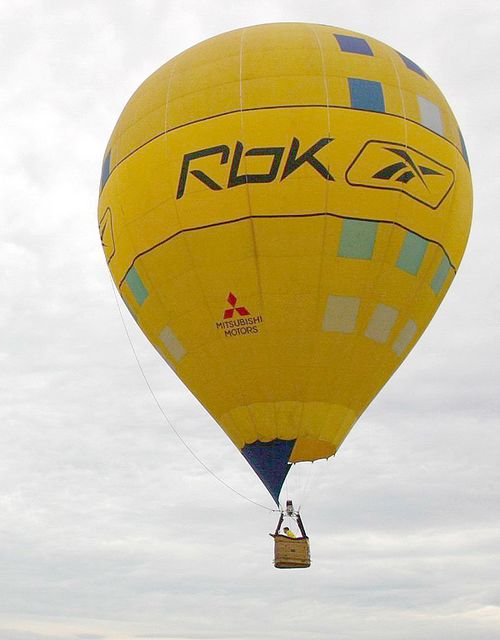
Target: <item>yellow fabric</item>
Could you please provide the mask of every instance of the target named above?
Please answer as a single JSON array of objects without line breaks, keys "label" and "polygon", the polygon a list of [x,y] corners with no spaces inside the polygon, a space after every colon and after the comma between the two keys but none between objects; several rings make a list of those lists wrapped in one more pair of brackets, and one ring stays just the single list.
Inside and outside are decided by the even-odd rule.
[{"label": "yellow fabric", "polygon": [[[463,256],[470,226],[472,200],[471,181],[456,120],[440,91],[431,80],[408,66],[398,52],[371,38],[325,25],[275,24],[237,30],[203,42],[164,65],[137,90],[120,117],[108,145],[109,167],[99,201],[99,224],[108,265],[124,301],[151,342],[239,448],[256,440],[297,439],[290,461],[315,460],[333,455],[366,407],[402,362],[435,314]],[[363,38],[374,55],[343,51],[336,36]],[[378,82],[383,93],[384,112],[362,107],[355,100],[370,100]]]},{"label": "yellow fabric", "polygon": [[289,528],[288,530],[284,532],[287,537],[295,539],[296,537],[296,536]]}]

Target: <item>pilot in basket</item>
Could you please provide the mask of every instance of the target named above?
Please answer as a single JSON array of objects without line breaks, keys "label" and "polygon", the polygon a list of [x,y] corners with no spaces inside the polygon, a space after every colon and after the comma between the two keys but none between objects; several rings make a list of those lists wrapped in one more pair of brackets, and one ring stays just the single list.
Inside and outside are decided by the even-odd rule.
[{"label": "pilot in basket", "polygon": [[[307,568],[311,565],[310,554],[309,540],[304,527],[299,512],[294,510],[292,500],[287,500],[285,512],[282,511],[274,534],[270,534],[274,539],[274,566],[279,569],[292,568]],[[291,518],[296,521],[301,534],[298,538],[285,526],[284,533],[279,533],[285,516]]]}]

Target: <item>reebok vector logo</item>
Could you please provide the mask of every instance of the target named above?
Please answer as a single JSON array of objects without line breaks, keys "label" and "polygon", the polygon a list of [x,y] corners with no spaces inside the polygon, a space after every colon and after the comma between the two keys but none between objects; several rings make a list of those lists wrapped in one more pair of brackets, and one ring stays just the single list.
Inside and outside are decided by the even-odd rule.
[{"label": "reebok vector logo", "polygon": [[429,190],[427,183],[424,176],[442,176],[443,173],[423,164],[419,165],[405,149],[394,147],[386,147],[386,150],[396,155],[400,160],[393,163],[376,172],[372,177],[382,180],[389,180],[394,179],[398,182],[406,184],[417,177],[426,187]]},{"label": "reebok vector logo", "polygon": [[455,179],[454,173],[450,168],[415,149],[402,144],[373,140],[366,143],[346,171],[346,181],[351,185],[402,192],[412,198],[433,209],[438,208],[453,186]]},{"label": "reebok vector logo", "polygon": [[103,215],[99,220],[99,230],[101,242],[108,265],[115,253],[115,243],[113,229],[113,223],[111,210],[108,206]]}]

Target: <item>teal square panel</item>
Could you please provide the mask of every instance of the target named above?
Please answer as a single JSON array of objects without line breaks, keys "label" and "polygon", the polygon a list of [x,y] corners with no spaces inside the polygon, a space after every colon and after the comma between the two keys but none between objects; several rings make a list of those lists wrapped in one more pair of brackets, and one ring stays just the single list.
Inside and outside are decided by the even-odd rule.
[{"label": "teal square panel", "polygon": [[372,258],[377,231],[378,223],[370,221],[346,219],[343,222],[342,230],[338,252],[339,257],[366,259]]},{"label": "teal square panel", "polygon": [[126,276],[125,281],[129,287],[136,300],[139,305],[142,305],[147,298],[149,294],[147,289],[141,279],[135,267],[131,267]]},{"label": "teal square panel", "polygon": [[406,236],[397,261],[396,266],[401,269],[412,275],[417,275],[423,260],[428,245],[428,241],[409,231]]},{"label": "teal square panel", "polygon": [[445,254],[442,259],[440,264],[435,274],[431,283],[431,287],[436,295],[439,294],[449,272],[451,267],[448,259]]}]

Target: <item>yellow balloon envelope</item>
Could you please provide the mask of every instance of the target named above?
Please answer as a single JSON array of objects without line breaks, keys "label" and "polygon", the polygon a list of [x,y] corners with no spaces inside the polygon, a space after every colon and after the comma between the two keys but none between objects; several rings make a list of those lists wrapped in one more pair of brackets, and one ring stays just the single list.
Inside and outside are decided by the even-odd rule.
[{"label": "yellow balloon envelope", "polygon": [[471,220],[472,188],[465,147],[456,121],[443,95],[425,72],[409,58],[373,38],[334,27],[296,23],[264,25],[241,29],[212,38],[180,54],[149,77],[131,98],[120,117],[105,152],[99,203],[99,228],[108,265],[124,302],[150,341],[237,446],[276,500],[291,464],[333,456],[357,419],[411,350],[433,316],[454,277],[465,248]]}]

